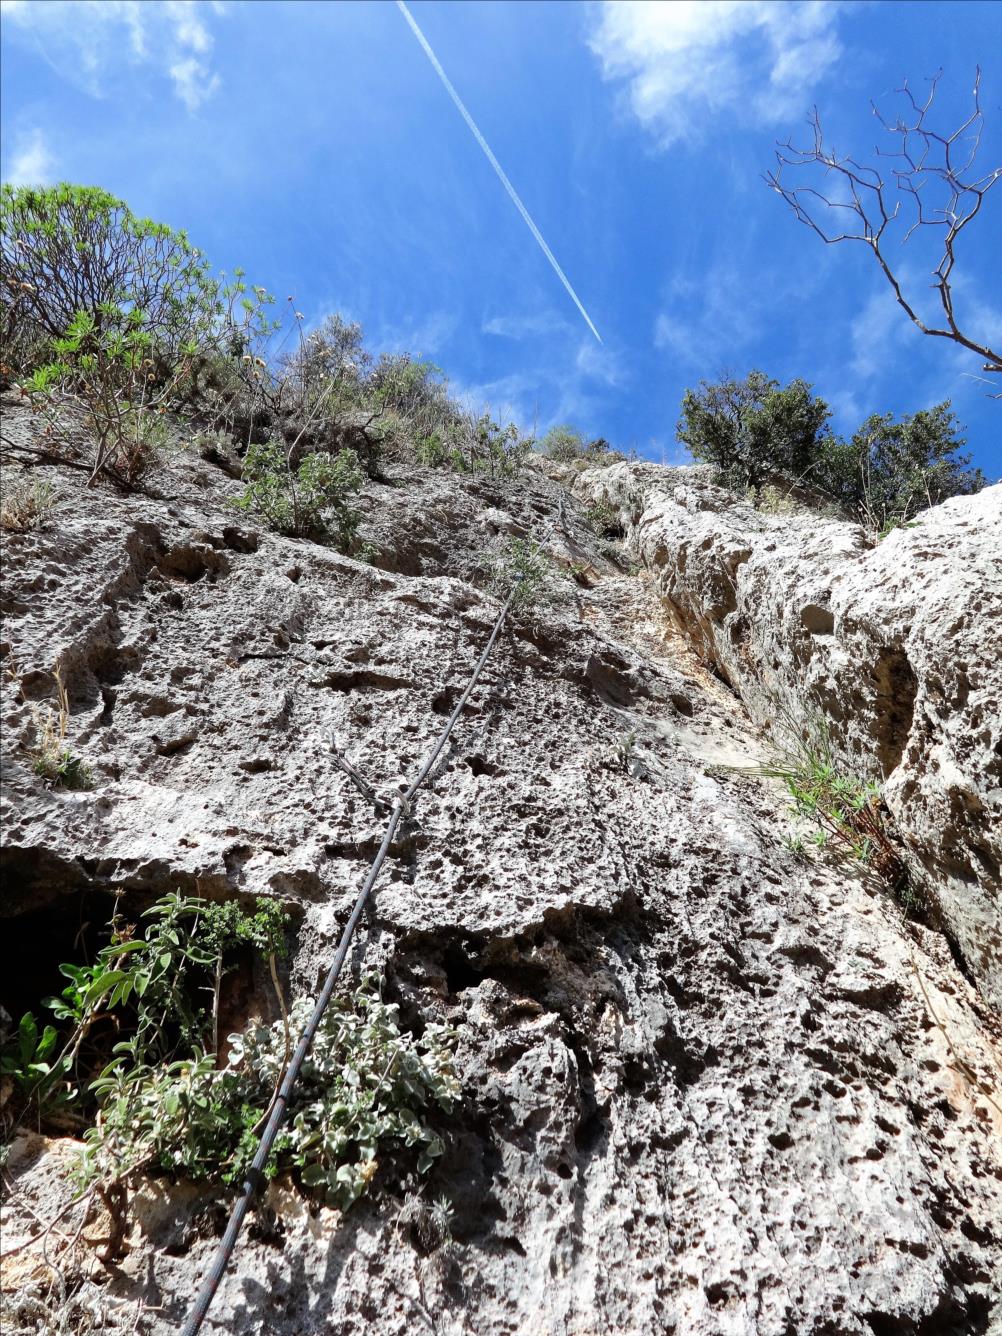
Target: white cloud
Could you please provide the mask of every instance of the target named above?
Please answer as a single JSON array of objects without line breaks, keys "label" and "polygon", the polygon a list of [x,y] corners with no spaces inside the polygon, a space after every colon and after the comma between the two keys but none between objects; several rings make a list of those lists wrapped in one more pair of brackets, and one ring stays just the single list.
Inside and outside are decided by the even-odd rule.
[{"label": "white cloud", "polygon": [[169,73],[174,83],[176,93],[185,104],[189,111],[194,111],[218,90],[220,80],[218,75],[209,73],[205,65],[194,56],[189,56],[172,64],[169,68]]},{"label": "white cloud", "polygon": [[641,124],[666,147],[684,138],[700,137],[712,117],[728,111],[761,124],[784,119],[803,111],[811,89],[842,53],[835,29],[839,4],[832,0],[604,0],[589,40],[607,79],[625,80],[629,105]]},{"label": "white cloud", "polygon": [[36,186],[48,184],[53,180],[55,161],[42,131],[38,128],[18,137],[4,180],[13,185],[27,185]]},{"label": "white cloud", "polygon": [[849,367],[854,376],[867,381],[886,372],[890,361],[891,350],[899,347],[910,330],[914,329],[903,310],[896,301],[890,288],[883,286],[873,292],[850,324],[852,355]]},{"label": "white cloud", "polygon": [[218,90],[220,81],[209,65],[214,38],[204,19],[224,12],[221,3],[206,4],[198,0],[74,0],[0,0],[0,8],[10,36],[27,41],[64,77],[96,97],[106,97],[129,69],[142,65],[152,65],[173,82],[175,92],[190,112],[195,110]]},{"label": "white cloud", "polygon": [[483,333],[514,339],[533,337],[565,332],[570,328],[568,322],[550,311],[521,315],[495,316],[484,321],[481,327]]},{"label": "white cloud", "polygon": [[715,263],[709,267],[701,279],[675,278],[669,286],[667,308],[659,314],[655,323],[654,341],[656,348],[669,350],[678,362],[707,375],[716,374],[727,360],[747,348],[761,328],[760,302],[748,280],[734,265]]},{"label": "white cloud", "polygon": [[575,367],[583,378],[606,386],[617,387],[625,383],[628,374],[622,360],[616,353],[604,345],[596,346],[589,342],[584,342],[580,345],[575,361]]},{"label": "white cloud", "polygon": [[452,381],[451,390],[468,411],[478,413],[488,411],[498,420],[514,420],[523,431],[541,436],[553,425],[570,424],[589,434],[599,434],[603,420],[607,418],[608,390],[626,383],[627,371],[621,358],[606,345],[596,346],[591,339],[583,339],[575,346],[565,344],[554,360],[535,366],[532,370],[518,371],[494,380],[477,384]]}]

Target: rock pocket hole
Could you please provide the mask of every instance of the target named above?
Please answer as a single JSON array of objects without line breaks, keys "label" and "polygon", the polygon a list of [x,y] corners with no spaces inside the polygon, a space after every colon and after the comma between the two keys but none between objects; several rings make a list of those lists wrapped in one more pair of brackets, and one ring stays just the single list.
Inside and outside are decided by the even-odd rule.
[{"label": "rock pocket hole", "polygon": [[828,609],[815,604],[808,604],[801,609],[800,618],[802,626],[812,635],[821,636],[829,636],[833,634],[835,621],[833,613]]},{"label": "rock pocket hole", "polygon": [[904,651],[899,649],[883,648],[879,653],[874,667],[876,726],[876,751],[882,774],[885,780],[900,763],[911,729],[918,686],[915,674]]}]

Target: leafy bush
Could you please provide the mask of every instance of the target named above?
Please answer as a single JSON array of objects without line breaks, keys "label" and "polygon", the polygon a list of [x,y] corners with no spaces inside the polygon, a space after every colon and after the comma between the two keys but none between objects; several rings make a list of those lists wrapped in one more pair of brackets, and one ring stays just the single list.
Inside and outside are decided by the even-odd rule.
[{"label": "leafy bush", "polygon": [[298,349],[281,363],[281,382],[292,391],[301,411],[311,409],[321,394],[328,394],[331,409],[357,406],[363,402],[363,389],[373,358],[364,348],[362,326],[356,322],[345,321],[339,314],[331,314],[315,331],[301,337]]},{"label": "leafy bush", "polygon": [[[304,1187],[320,1190],[328,1203],[345,1209],[367,1190],[377,1170],[380,1155],[416,1149],[418,1173],[425,1172],[444,1148],[440,1137],[421,1119],[421,1110],[432,1102],[448,1112],[461,1089],[452,1064],[452,1035],[444,1026],[426,1025],[420,1041],[400,1030],[396,1006],[383,1003],[372,979],[346,999],[334,999],[325,1013],[290,1101],[288,1119],[267,1169],[268,1176],[292,1169]],[[231,1037],[227,1065],[218,1069],[212,1055],[199,1052],[162,1066],[114,1064],[93,1084],[103,1112],[100,1123],[88,1131],[81,1175],[85,1182],[118,1177],[140,1165],[152,1165],[175,1176],[236,1182],[245,1174],[257,1146],[257,1132],[288,1062],[287,1037],[282,1023],[252,1026]],[[296,1035],[302,1031],[315,1003],[305,997],[294,1004],[288,1019]]]},{"label": "leafy bush", "polygon": [[587,442],[578,430],[566,425],[551,427],[540,443],[542,451],[553,461],[563,463],[580,463],[590,467],[609,464],[624,460],[625,456],[612,448],[604,438],[597,438]]},{"label": "leafy bush", "polygon": [[62,184],[51,187],[3,186],[0,195],[0,261],[5,309],[12,326],[26,324],[46,340],[61,339],[81,312],[101,328],[110,308],[118,308],[121,318],[130,312],[141,312],[141,325],[160,358],[172,367],[187,349],[217,342],[222,332],[231,338],[244,322],[235,309],[242,297],[241,287],[227,289],[211,275],[208,263],[183,232],[133,214],[126,204],[102,189]]},{"label": "leafy bush", "polygon": [[486,564],[489,590],[498,598],[503,600],[513,593],[512,608],[517,611],[527,611],[539,602],[545,590],[551,567],[541,545],[530,539],[511,538],[494,552]]},{"label": "leafy bush", "polygon": [[477,418],[461,418],[447,424],[442,431],[433,431],[415,440],[415,453],[419,462],[427,467],[446,467],[461,473],[487,476],[493,481],[507,480],[518,475],[531,453],[532,441],[523,437],[514,422],[503,427],[486,413]]},{"label": "leafy bush", "polygon": [[[110,940],[91,965],[62,965],[68,986],[48,1002],[57,1021],[70,1028],[62,1037],[54,1025],[41,1028],[29,1012],[2,1053],[2,1070],[19,1092],[22,1107],[43,1115],[60,1106],[81,1114],[96,1109],[96,1122],[87,1130],[78,1175],[82,1188],[108,1190],[145,1168],[194,1179],[238,1180],[246,1170],[291,1054],[291,1033],[301,1033],[314,1002],[304,997],[286,1013],[274,960],[284,952],[287,917],[275,902],[259,901],[254,912],[174,894],[163,897],[145,913],[141,932],[115,915]],[[293,1171],[305,1187],[320,1190],[329,1203],[345,1208],[370,1187],[381,1157],[414,1151],[418,1173],[426,1171],[443,1149],[441,1138],[423,1121],[422,1110],[433,1103],[448,1112],[460,1091],[452,1056],[454,1037],[446,1027],[428,1023],[419,1039],[401,1030],[397,1008],[382,1001],[374,977],[328,1007],[290,1102],[288,1119],[267,1172]],[[220,1066],[215,1040],[221,975],[243,944],[267,957],[283,1017],[272,1025],[253,1023],[229,1038],[228,1059]],[[97,1063],[99,1073],[82,1089],[78,1071]]]},{"label": "leafy bush", "polygon": [[715,385],[702,380],[696,390],[685,390],[676,437],[688,447],[695,459],[715,465],[727,484],[738,489],[759,488],[778,475],[799,478],[821,457],[830,438],[826,425],[831,415],[828,405],[812,395],[810,386],[800,379],[783,388],[774,380],[754,370],[742,382],[729,377]]},{"label": "leafy bush", "polygon": [[960,452],[965,443],[948,401],[895,422],[891,414],[871,416],[847,442],[829,431],[830,409],[799,379],[784,388],[755,370],[742,381],[701,382],[698,390],[685,392],[677,434],[696,459],[716,465],[724,482],[737,490],[748,490],[761,509],[780,514],[797,507],[791,491],[800,484],[816,506],[830,505],[865,525],[875,534],[951,496],[973,494],[987,483],[980,470],[969,468],[971,456]]},{"label": "leafy bush", "polygon": [[411,433],[416,436],[433,431],[443,433],[462,422],[462,413],[449,396],[448,386],[439,368],[427,361],[416,361],[408,354],[382,354],[374,365],[366,381],[366,390],[371,400],[395,412],[406,422]]},{"label": "leafy bush", "polygon": [[486,413],[468,424],[458,451],[465,471],[485,474],[493,480],[511,478],[520,472],[531,450],[531,441],[523,437],[514,423],[502,426]]},{"label": "leafy bush", "polygon": [[282,534],[331,541],[342,550],[349,550],[357,532],[359,517],[349,501],[361,488],[364,480],[357,454],[344,448],[336,456],[322,451],[308,454],[294,470],[289,463],[289,452],[274,440],[261,445],[252,445],[247,452],[242,473],[248,485],[236,504],[242,509],[260,514],[271,528]]},{"label": "leafy bush", "polygon": [[3,186],[0,201],[0,301],[2,305],[0,360],[24,377],[25,388],[49,416],[49,437],[74,452],[59,410],[67,401],[81,406],[96,444],[89,482],[103,475],[122,485],[133,486],[154,462],[167,437],[160,415],[177,406],[200,364],[215,355],[238,356],[269,327],[262,313],[270,299],[262,288],[247,289],[239,270],[233,283],[211,275],[207,262],[182,232],[134,215],[124,203],[101,189],[64,184],[49,188]]},{"label": "leafy bush", "polygon": [[903,524],[920,511],[953,496],[973,494],[982,489],[987,481],[980,469],[970,469],[971,456],[961,452],[965,443],[948,400],[928,410],[922,410],[895,423],[892,414],[870,416],[847,442],[832,443],[820,464],[816,484],[872,532],[882,535]]},{"label": "leafy bush", "polygon": [[72,399],[82,408],[95,445],[88,483],[103,475],[124,486],[133,486],[149,471],[166,443],[166,428],[161,418],[187,372],[187,362],[178,366],[157,385],[150,336],[143,326],[142,313],[109,305],[96,318],[82,310],[72,320],[64,337],[52,341],[52,350],[59,360],[37,369],[25,384],[26,391],[48,411],[51,435],[58,438],[62,421],[58,409],[61,400]]}]

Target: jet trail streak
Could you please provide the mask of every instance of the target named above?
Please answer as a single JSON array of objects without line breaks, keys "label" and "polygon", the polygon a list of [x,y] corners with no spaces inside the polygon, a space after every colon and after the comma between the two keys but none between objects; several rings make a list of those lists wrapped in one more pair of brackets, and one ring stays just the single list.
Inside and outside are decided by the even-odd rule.
[{"label": "jet trail streak", "polygon": [[421,46],[444,86],[500,180],[521,216],[596,339],[601,344],[601,337],[559,264],[511,183],[449,79],[427,40],[409,10],[404,0],[396,0],[397,5]]}]

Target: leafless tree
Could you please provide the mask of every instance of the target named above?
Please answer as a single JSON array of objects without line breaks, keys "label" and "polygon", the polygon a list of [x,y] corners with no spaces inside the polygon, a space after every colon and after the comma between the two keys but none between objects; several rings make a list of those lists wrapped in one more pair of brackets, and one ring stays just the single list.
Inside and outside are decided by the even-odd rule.
[{"label": "leafless tree", "polygon": [[[813,130],[813,145],[797,149],[790,140],[776,146],[777,169],[766,174],[766,183],[782,197],[800,220],[828,244],[856,240],[868,245],[909,319],[927,336],[949,339],[982,357],[984,371],[1002,373],[1002,354],[961,328],[956,319],[952,286],[958,238],[981,210],[988,192],[1002,176],[1002,166],[980,176],[975,164],[985,123],[980,100],[981,68],[977,69],[973,92],[973,111],[949,136],[932,129],[929,120],[942,70],[932,79],[926,100],[919,103],[906,83],[897,93],[905,99],[904,116],[888,121],[872,102],[873,113],[897,145],[893,150],[875,149],[879,161],[876,166],[862,164],[852,157],[841,157],[825,142],[817,106],[807,121]],[[898,235],[893,225],[899,222],[905,229],[901,242],[907,242],[916,232],[933,237],[938,231],[932,287],[937,293],[943,316],[929,320],[904,290],[901,269],[889,257],[890,239]],[[789,184],[790,170],[814,165],[824,168],[825,179],[835,178],[827,193],[799,183]]]}]

